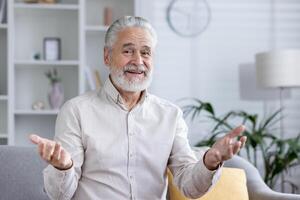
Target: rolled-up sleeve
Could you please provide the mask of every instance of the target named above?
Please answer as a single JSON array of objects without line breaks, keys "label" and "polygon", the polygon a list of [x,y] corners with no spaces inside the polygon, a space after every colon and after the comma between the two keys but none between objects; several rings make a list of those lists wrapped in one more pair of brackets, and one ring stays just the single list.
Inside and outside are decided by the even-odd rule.
[{"label": "rolled-up sleeve", "polygon": [[55,135],[54,140],[61,143],[64,149],[71,154],[71,157],[73,161],[73,165],[70,169],[66,170],[59,170],[54,167],[50,165],[43,171],[44,177],[44,183],[45,189],[50,199],[60,200],[64,200],[71,199],[75,192],[77,188],[78,182],[81,176],[81,168],[84,158],[84,149],[82,143],[82,139],[80,123],[79,114],[78,110],[73,106],[71,101],[67,101],[61,109],[58,115],[56,120]]},{"label": "rolled-up sleeve", "polygon": [[193,198],[198,198],[204,195],[215,183],[219,179],[220,175],[221,168],[214,171],[211,171],[207,169],[203,162],[203,157],[204,153],[197,159],[195,155],[189,144],[187,137],[188,128],[182,116],[182,112],[178,111],[177,123],[175,136],[169,161],[168,166],[172,173],[174,178],[174,183],[186,197]]}]

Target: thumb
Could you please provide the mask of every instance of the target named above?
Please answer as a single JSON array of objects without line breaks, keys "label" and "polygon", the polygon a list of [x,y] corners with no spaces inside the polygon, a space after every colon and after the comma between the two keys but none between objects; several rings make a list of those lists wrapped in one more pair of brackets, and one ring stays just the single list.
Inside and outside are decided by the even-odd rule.
[{"label": "thumb", "polygon": [[42,138],[35,134],[31,134],[29,137],[30,141],[35,144],[38,144],[41,140]]}]

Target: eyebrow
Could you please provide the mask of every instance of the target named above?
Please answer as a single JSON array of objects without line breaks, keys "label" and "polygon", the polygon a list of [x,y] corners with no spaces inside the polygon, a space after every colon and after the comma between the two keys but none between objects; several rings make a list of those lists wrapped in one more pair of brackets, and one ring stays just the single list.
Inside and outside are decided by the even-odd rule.
[{"label": "eyebrow", "polygon": [[[136,46],[132,43],[127,43],[123,44],[122,48],[132,47]],[[148,50],[151,50],[151,47],[146,45],[142,46],[142,48],[144,48]]]},{"label": "eyebrow", "polygon": [[133,43],[124,43],[126,44],[123,44],[122,48],[123,46],[123,48],[135,46]]},{"label": "eyebrow", "polygon": [[151,51],[151,47],[144,45],[146,46],[141,47],[148,51]]}]

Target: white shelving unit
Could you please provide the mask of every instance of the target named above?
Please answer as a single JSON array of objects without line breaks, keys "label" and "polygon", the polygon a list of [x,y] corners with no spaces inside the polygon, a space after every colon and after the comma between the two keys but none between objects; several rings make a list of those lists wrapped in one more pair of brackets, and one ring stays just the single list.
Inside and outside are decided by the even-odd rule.
[{"label": "white shelving unit", "polygon": [[[76,96],[81,93],[80,88],[81,80],[82,76],[80,74],[82,66],[80,60],[81,55],[80,36],[80,11],[79,1],[71,1],[62,0],[58,4],[27,4],[20,1],[14,1],[11,5],[13,30],[12,49],[13,54],[12,59],[12,68],[11,82],[14,99],[12,107],[12,134],[9,138],[9,144],[18,145],[29,145],[28,136],[31,133],[36,133],[48,138],[53,138],[55,125],[55,121],[58,110],[51,110],[48,101],[48,93],[51,87],[49,81],[45,75],[46,72],[55,68],[62,80],[62,85],[64,89],[64,98],[67,100]],[[43,42],[46,37],[52,37],[59,38],[61,42],[61,59],[57,61],[47,61],[43,59]],[[45,106],[45,110],[32,110],[32,104],[38,101],[43,102]],[[37,53],[41,55],[40,61],[33,59],[33,55]]]},{"label": "white shelving unit", "polygon": [[[133,15],[135,12],[135,0],[61,0],[55,4],[27,4],[20,0],[8,0],[8,24],[0,24],[0,136],[0,144],[21,145],[30,145],[28,138],[28,134],[35,133],[47,138],[53,138],[54,134],[55,122],[59,110],[51,110],[48,101],[48,92],[50,88],[49,82],[45,75],[48,70],[55,68],[62,79],[65,101],[82,93],[88,90],[87,82],[85,78],[84,69],[87,66],[93,69],[99,69],[102,81],[107,78],[108,72],[103,62],[103,50],[104,36],[108,26],[104,25],[104,11],[105,7],[112,7],[113,19],[114,20],[124,15]],[[61,59],[57,61],[47,61],[43,59],[43,42],[45,37],[55,37],[60,38],[61,44]],[[45,109],[41,110],[32,110],[32,104],[37,101],[45,102]],[[34,59],[33,55],[37,53],[41,55],[39,60]]]},{"label": "white shelving unit", "polygon": [[66,60],[58,61],[53,61],[37,60],[16,60],[15,62],[15,66],[33,66],[37,65],[50,66],[77,66],[79,65],[79,61]]}]

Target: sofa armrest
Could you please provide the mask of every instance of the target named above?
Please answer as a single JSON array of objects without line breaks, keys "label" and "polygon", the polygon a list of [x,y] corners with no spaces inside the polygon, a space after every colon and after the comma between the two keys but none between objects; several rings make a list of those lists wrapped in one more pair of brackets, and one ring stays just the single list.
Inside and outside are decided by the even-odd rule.
[{"label": "sofa armrest", "polygon": [[228,167],[232,167],[244,169],[246,173],[247,179],[247,186],[250,200],[300,200],[300,195],[292,194],[288,194],[284,193],[276,192],[270,189],[265,183],[259,173],[257,169],[249,162],[243,158],[238,156],[234,156],[233,158],[225,162],[224,166]]},{"label": "sofa armrest", "polygon": [[[230,167],[244,169],[247,177],[247,187],[249,196],[249,200],[300,200],[300,195],[294,194],[288,194],[284,193],[276,192],[270,189],[265,183],[259,173],[257,169],[249,162],[243,158],[239,156],[234,156],[233,158],[225,162],[224,165],[226,167]],[[193,150],[194,150],[197,157],[198,157],[204,154],[202,153],[209,148],[205,147],[194,147]]]}]

